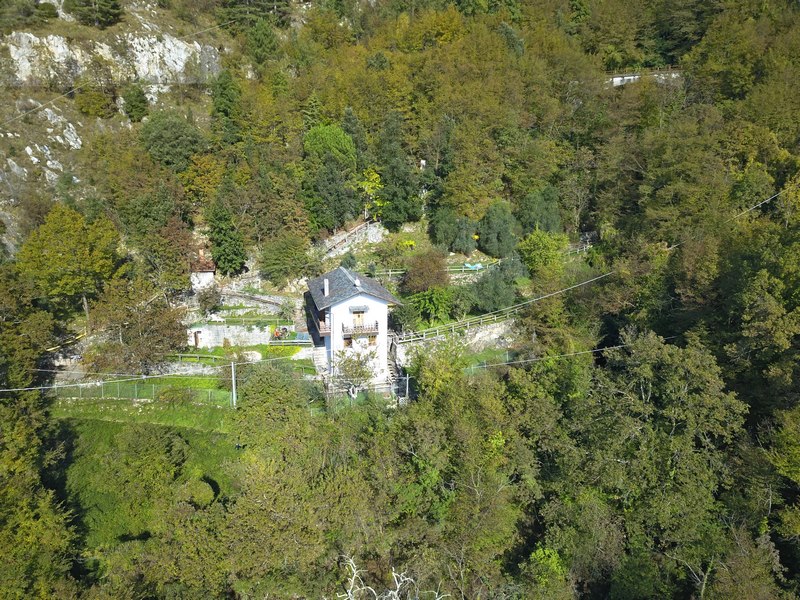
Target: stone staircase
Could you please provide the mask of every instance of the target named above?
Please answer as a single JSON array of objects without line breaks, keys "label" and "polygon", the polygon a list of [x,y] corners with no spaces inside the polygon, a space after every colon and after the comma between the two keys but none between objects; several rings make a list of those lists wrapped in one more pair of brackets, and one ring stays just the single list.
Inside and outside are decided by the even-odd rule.
[{"label": "stone staircase", "polygon": [[312,361],[317,371],[318,375],[326,376],[328,373],[328,364],[325,346],[315,346],[312,351]]}]

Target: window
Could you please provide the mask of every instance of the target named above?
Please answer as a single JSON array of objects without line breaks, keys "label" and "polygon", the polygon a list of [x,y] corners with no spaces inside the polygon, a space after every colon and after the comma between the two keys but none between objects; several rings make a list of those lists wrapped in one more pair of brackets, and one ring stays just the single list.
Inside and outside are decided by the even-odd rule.
[{"label": "window", "polygon": [[352,342],[353,342],[352,338],[344,338],[344,347],[347,348],[351,348],[352,346]]},{"label": "window", "polygon": [[377,336],[375,335],[369,335],[368,338],[368,342],[370,346],[376,346],[377,344]]}]

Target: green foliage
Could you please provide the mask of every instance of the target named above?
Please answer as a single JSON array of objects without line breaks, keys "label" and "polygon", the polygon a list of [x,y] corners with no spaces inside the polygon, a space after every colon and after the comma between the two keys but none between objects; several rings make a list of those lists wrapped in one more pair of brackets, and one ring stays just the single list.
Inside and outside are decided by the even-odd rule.
[{"label": "green foliage", "polygon": [[410,299],[420,316],[430,322],[442,321],[447,319],[452,309],[452,295],[449,289],[441,287],[434,287],[414,294]]},{"label": "green foliage", "polygon": [[568,238],[562,234],[549,234],[538,229],[530,233],[518,244],[517,249],[521,259],[530,273],[531,278],[552,282],[557,281],[563,272],[564,268],[565,254],[568,244]]},{"label": "green foliage", "polygon": [[340,262],[340,266],[351,270],[356,269],[358,262],[356,257],[353,253],[348,251],[342,258]]},{"label": "green foliage", "polygon": [[404,294],[413,295],[436,287],[443,288],[448,285],[449,277],[447,273],[445,256],[435,250],[430,250],[413,256],[408,262],[406,271],[401,282],[401,288]]},{"label": "green foliage", "polygon": [[315,125],[309,129],[304,138],[303,147],[306,156],[312,160],[321,161],[327,156],[331,156],[340,168],[354,171],[356,166],[356,149],[352,138],[337,125]]},{"label": "green foliage", "polygon": [[212,87],[212,115],[215,120],[217,128],[221,135],[223,143],[232,144],[239,140],[239,129],[241,89],[228,70],[222,70],[214,81]]},{"label": "green foliage", "polygon": [[44,2],[40,2],[36,0],[9,0],[0,7],[0,31],[9,32],[16,28],[39,25],[45,23],[51,19],[57,18],[57,11],[54,5]]},{"label": "green foliage", "polygon": [[208,314],[216,312],[221,307],[222,297],[220,290],[216,285],[210,285],[201,289],[197,294],[197,298],[198,306],[203,313]]},{"label": "green foliage", "polygon": [[403,119],[397,112],[391,112],[385,119],[377,147],[376,157],[383,187],[376,202],[379,216],[389,230],[397,230],[403,222],[416,221],[422,216],[422,203],[418,195],[416,177],[410,159],[406,153],[402,137]]},{"label": "green foliage", "polygon": [[254,60],[257,65],[263,65],[268,61],[275,58],[279,45],[279,41],[272,27],[268,21],[264,19],[260,19],[246,32],[246,49],[249,56]]},{"label": "green foliage", "polygon": [[75,104],[77,109],[84,114],[91,117],[110,118],[116,113],[116,108],[113,97],[109,96],[103,89],[90,87],[84,87],[75,93]]},{"label": "green foliage", "polygon": [[181,172],[188,168],[191,156],[203,148],[203,137],[200,131],[181,116],[175,112],[155,112],[142,127],[140,134],[141,143],[153,159],[176,172]]},{"label": "green foliage", "polygon": [[309,265],[308,246],[307,240],[299,236],[289,233],[285,233],[266,241],[261,250],[259,261],[259,266],[263,275],[279,287],[284,286],[289,279],[303,274]]},{"label": "green foliage", "polygon": [[63,205],[57,205],[50,213],[43,224],[33,232],[20,249],[17,258],[17,268],[22,276],[29,279],[43,295],[47,296],[55,305],[74,308],[78,300],[82,299],[88,314],[87,298],[95,297],[118,268],[117,246],[120,238],[110,220],[102,218],[88,224],[81,214]]},{"label": "green foliage", "polygon": [[116,279],[108,285],[94,307],[92,321],[96,327],[111,333],[108,341],[89,350],[87,360],[92,371],[122,371],[131,370],[148,373],[167,356],[186,345],[186,330],[182,322],[183,310],[171,307],[153,286],[142,280]]},{"label": "green foliage", "polygon": [[140,122],[149,112],[149,102],[141,86],[136,84],[132,84],[124,91],[122,95],[124,102],[124,111],[132,122]]},{"label": "green foliage", "polygon": [[514,283],[515,277],[511,276],[503,270],[495,268],[484,273],[476,283],[474,287],[474,293],[475,301],[474,306],[480,313],[491,312],[513,305],[516,299],[516,289]]},{"label": "green foliage", "polygon": [[211,253],[217,269],[225,275],[239,273],[243,268],[247,257],[243,238],[234,224],[230,212],[219,197],[206,211],[206,220],[209,230],[209,238],[211,242]]},{"label": "green foliage", "polygon": [[65,0],[64,9],[71,14],[81,23],[85,25],[90,25],[102,29],[110,26],[120,21],[124,12],[118,0]]},{"label": "green foliage", "polygon": [[478,224],[478,247],[485,253],[492,257],[502,258],[510,254],[513,250],[516,243],[515,231],[516,223],[510,209],[506,203],[495,203],[490,206],[485,215]]},{"label": "green foliage", "polygon": [[561,231],[561,221],[558,200],[558,191],[552,186],[548,185],[538,190],[526,194],[515,207],[514,214],[525,233],[530,232],[538,228],[548,232],[556,233]]},{"label": "green foliage", "polygon": [[438,209],[431,218],[430,227],[431,238],[437,244],[441,245],[454,252],[458,252],[468,256],[476,248],[475,233],[477,224],[468,218],[458,216],[454,210],[448,207]]}]

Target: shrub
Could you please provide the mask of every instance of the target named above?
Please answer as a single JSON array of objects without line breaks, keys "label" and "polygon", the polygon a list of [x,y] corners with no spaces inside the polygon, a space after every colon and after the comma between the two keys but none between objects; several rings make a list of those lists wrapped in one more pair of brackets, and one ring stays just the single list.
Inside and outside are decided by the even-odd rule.
[{"label": "shrub", "polygon": [[510,277],[499,268],[495,268],[488,271],[479,279],[474,288],[475,296],[475,307],[480,313],[492,312],[513,305],[516,297],[516,291],[513,278]]},{"label": "shrub", "polygon": [[420,315],[416,306],[413,302],[409,302],[402,305],[396,306],[390,315],[390,319],[392,328],[398,331],[409,331],[417,328],[420,320]]},{"label": "shrub", "polygon": [[109,118],[114,115],[116,108],[113,99],[102,90],[97,88],[84,88],[76,93],[75,98],[75,104],[77,109],[82,113],[88,116],[104,118]]},{"label": "shrub", "polygon": [[444,246],[451,251],[469,255],[476,247],[474,236],[477,224],[469,218],[457,215],[452,208],[441,208],[434,213],[431,220],[430,231],[431,238],[435,244]]},{"label": "shrub", "polygon": [[516,222],[506,202],[496,202],[490,206],[478,226],[478,232],[479,236],[478,245],[481,250],[490,256],[500,258],[505,257],[513,251],[516,241],[514,233]]},{"label": "shrub", "polygon": [[429,321],[442,321],[447,319],[451,311],[452,301],[452,294],[450,289],[441,287],[436,287],[416,294],[410,298],[410,303],[414,305],[421,316]]},{"label": "shrub", "polygon": [[567,246],[568,240],[565,234],[552,234],[537,229],[524,238],[518,245],[518,251],[521,258],[530,273],[531,277],[546,279],[557,278],[563,272],[564,264],[564,258],[563,253]]},{"label": "shrub", "polygon": [[279,287],[285,285],[289,277],[299,276],[305,272],[309,262],[307,251],[307,243],[305,239],[298,235],[287,232],[267,241],[263,246],[260,257],[260,267],[262,275]]},{"label": "shrub", "polygon": [[148,114],[149,108],[149,102],[142,88],[137,85],[132,85],[123,93],[124,107],[125,112],[132,122],[139,122]]},{"label": "shrub", "polygon": [[401,288],[404,294],[416,294],[437,287],[446,287],[449,281],[449,277],[446,271],[445,257],[435,249],[415,256],[410,259],[406,272],[401,283]]},{"label": "shrub", "polygon": [[216,285],[211,285],[198,291],[197,296],[198,303],[200,310],[207,314],[215,312],[220,308],[222,297],[220,290]]},{"label": "shrub", "polygon": [[149,120],[143,125],[140,136],[141,142],[153,159],[176,172],[181,172],[188,168],[191,156],[202,148],[203,140],[201,132],[180,115],[172,112],[160,112],[151,116]]},{"label": "shrub", "polygon": [[515,210],[515,215],[524,232],[531,232],[537,228],[549,232],[561,232],[561,220],[558,199],[558,191],[551,184],[540,189],[526,194],[519,202]]},{"label": "shrub", "polygon": [[340,262],[340,266],[349,269],[355,269],[357,265],[357,260],[354,254],[348,251],[342,258]]}]

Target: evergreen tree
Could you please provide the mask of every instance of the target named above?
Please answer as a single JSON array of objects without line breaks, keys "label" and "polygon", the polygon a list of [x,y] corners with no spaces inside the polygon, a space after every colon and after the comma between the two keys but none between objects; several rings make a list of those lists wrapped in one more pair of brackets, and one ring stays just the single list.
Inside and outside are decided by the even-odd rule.
[{"label": "evergreen tree", "polygon": [[264,19],[260,19],[247,31],[246,40],[246,49],[248,54],[254,61],[258,65],[264,65],[266,62],[275,57],[279,46],[279,41],[272,27],[268,21]]},{"label": "evergreen tree", "polygon": [[149,102],[142,88],[137,84],[132,84],[123,94],[125,112],[132,122],[139,122],[149,113]]},{"label": "evergreen tree", "polygon": [[209,230],[212,257],[218,270],[225,275],[240,273],[243,268],[246,260],[246,254],[243,238],[235,226],[230,212],[219,196],[210,206],[206,212],[206,220]]},{"label": "evergreen tree", "polygon": [[86,25],[92,25],[99,28],[105,28],[118,22],[124,13],[119,0],[65,0],[64,5],[65,10],[75,16],[78,21]]},{"label": "evergreen tree", "polygon": [[241,89],[228,70],[222,70],[212,85],[212,115],[215,120],[216,128],[220,133],[224,144],[235,144],[240,138],[240,127],[239,123],[240,113]]},{"label": "evergreen tree", "polygon": [[349,135],[353,142],[355,147],[357,163],[357,170],[364,171],[370,164],[369,148],[367,143],[366,132],[360,120],[352,108],[348,106],[344,111],[341,126],[344,132]]},{"label": "evergreen tree", "polygon": [[377,151],[377,160],[383,188],[380,193],[381,207],[380,212],[382,220],[389,229],[396,230],[405,222],[419,220],[422,215],[422,202],[417,189],[417,176],[411,161],[404,147],[402,128],[403,122],[401,115],[393,111],[386,118],[379,140]]},{"label": "evergreen tree", "polygon": [[506,202],[498,202],[491,205],[478,225],[479,249],[490,256],[501,258],[506,256],[512,252],[516,243],[514,232],[516,223]]}]

